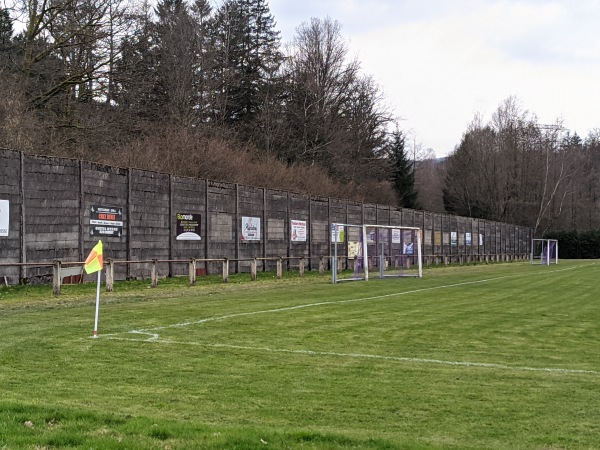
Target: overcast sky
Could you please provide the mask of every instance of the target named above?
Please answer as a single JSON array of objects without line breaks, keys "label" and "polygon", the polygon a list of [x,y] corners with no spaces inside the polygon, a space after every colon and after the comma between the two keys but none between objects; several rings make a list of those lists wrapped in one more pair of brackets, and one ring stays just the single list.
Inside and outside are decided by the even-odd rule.
[{"label": "overcast sky", "polygon": [[453,150],[476,113],[481,113],[486,122],[503,100],[511,96],[516,97],[524,109],[536,114],[540,123],[554,123],[558,118],[570,130],[584,137],[592,130],[600,127],[600,1],[594,0],[269,0],[270,9],[282,34],[282,42],[291,41],[298,25],[314,17],[335,19],[342,25],[342,33],[348,41],[351,56],[356,56],[361,63],[364,73],[371,75],[381,86],[390,107],[401,120],[400,127],[415,134],[417,142],[443,156]]}]

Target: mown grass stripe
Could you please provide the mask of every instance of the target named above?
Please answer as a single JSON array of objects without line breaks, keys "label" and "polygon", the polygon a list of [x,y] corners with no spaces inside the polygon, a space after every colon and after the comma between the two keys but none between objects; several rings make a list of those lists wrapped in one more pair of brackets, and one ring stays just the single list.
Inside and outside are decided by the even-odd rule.
[{"label": "mown grass stripe", "polygon": [[219,316],[210,317],[198,320],[147,328],[132,330],[121,333],[111,333],[98,335],[98,337],[105,337],[116,336],[124,333],[139,334],[146,334],[157,335],[152,331],[158,331],[173,328],[179,328],[201,324],[209,322],[226,320],[228,319],[281,312],[285,312],[314,307],[377,300],[443,289],[490,282],[511,278],[527,276],[532,276],[550,273],[561,272],[578,268],[583,266],[573,266],[540,273],[507,275],[503,276],[443,285],[397,292],[375,296],[363,297],[361,298],[319,302],[298,305],[271,309],[230,314]]},{"label": "mown grass stripe", "polygon": [[138,339],[114,337],[108,339],[113,340],[135,342],[149,342],[169,345],[173,344],[178,345],[211,347],[214,348],[224,348],[275,353],[282,353],[297,354],[315,356],[326,356],[383,360],[407,363],[430,364],[454,366],[486,368],[515,371],[540,372],[570,374],[577,374],[600,375],[600,372],[592,370],[557,368],[542,367],[512,366],[503,364],[465,361],[454,361],[426,358],[405,357],[352,353],[328,352],[298,349],[279,349],[264,347],[257,347],[217,343],[212,343],[190,342],[156,338],[157,339]]}]

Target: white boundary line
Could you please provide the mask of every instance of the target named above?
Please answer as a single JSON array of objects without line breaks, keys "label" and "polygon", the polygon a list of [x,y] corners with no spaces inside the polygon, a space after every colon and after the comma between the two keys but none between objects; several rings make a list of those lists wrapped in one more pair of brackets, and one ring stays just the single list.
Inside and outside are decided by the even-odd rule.
[{"label": "white boundary line", "polygon": [[[288,311],[321,306],[375,300],[441,289],[489,282],[509,278],[560,272],[584,267],[589,265],[580,265],[543,272],[509,275],[484,279],[418,289],[363,298],[311,303],[287,307],[210,317],[196,321],[192,321],[150,328],[134,330],[118,333],[98,335],[109,339],[136,342],[146,342],[166,344],[193,345],[218,348],[225,348],[278,353],[290,353],[323,356],[331,356],[374,359],[404,362],[458,366],[492,368],[505,370],[556,373],[573,374],[583,374],[600,375],[599,371],[556,368],[538,368],[522,366],[510,366],[501,364],[460,361],[451,361],[423,358],[397,357],[389,356],[351,353],[322,352],[307,350],[272,349],[267,347],[255,347],[213,343],[202,343],[167,340],[161,339],[159,333],[152,332],[172,328],[178,328],[233,318]],[[137,339],[121,337],[115,337],[124,334],[149,335],[148,339]]]},{"label": "white boundary line", "polygon": [[[229,314],[221,316],[214,316],[199,320],[148,328],[141,329],[109,334],[103,334],[102,337],[107,337],[119,335],[127,333],[138,334],[156,334],[147,332],[158,331],[171,328],[177,328],[234,318],[297,310],[307,308],[338,304],[351,303],[382,299],[399,296],[442,289],[489,282],[509,278],[527,276],[533,274],[516,274],[484,279],[451,284],[415,289],[409,291],[405,291],[368,297],[311,303],[272,309]],[[572,270],[582,266],[574,266],[570,267],[543,272],[545,273]],[[540,273],[535,273],[532,275],[537,275]]]},{"label": "white boundary line", "polygon": [[466,285],[486,282],[507,277],[498,277],[498,278],[466,282],[454,284],[424,288],[400,292],[368,297],[311,303],[273,309],[236,313],[220,316],[214,316],[199,320],[142,329],[110,334],[103,334],[102,337],[108,337],[127,333],[140,334],[152,334],[151,331],[158,331],[171,328],[178,328],[201,324],[214,321],[226,320],[233,318],[297,310],[307,308],[330,305],[350,303],[381,299],[417,293],[427,291]]},{"label": "white boundary line", "polygon": [[569,374],[579,374],[600,375],[600,372],[592,370],[555,368],[541,368],[522,366],[511,366],[503,364],[471,362],[465,361],[450,361],[426,358],[404,357],[386,356],[369,354],[351,353],[327,352],[308,350],[275,349],[266,347],[261,347],[243,346],[230,344],[189,342],[172,340],[154,339],[140,339],[112,337],[108,339],[115,340],[137,342],[148,342],[171,345],[172,344],[181,345],[211,347],[215,348],[236,349],[274,353],[278,353],[297,354],[311,356],[325,356],[368,359],[373,359],[406,363],[429,364],[470,367],[488,368],[515,371],[539,372]]}]

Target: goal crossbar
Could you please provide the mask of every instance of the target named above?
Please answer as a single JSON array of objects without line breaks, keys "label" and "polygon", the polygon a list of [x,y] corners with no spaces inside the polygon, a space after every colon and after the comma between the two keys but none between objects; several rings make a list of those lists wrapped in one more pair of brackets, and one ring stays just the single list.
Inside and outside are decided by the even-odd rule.
[{"label": "goal crossbar", "polygon": [[[331,223],[332,232],[331,241],[333,245],[332,266],[332,279],[333,283],[344,281],[369,280],[371,263],[379,267],[379,278],[394,277],[422,277],[422,231],[419,227],[367,224],[362,225],[339,223]],[[349,268],[351,261],[354,268],[354,275],[349,278],[342,278],[338,276],[339,271],[340,253],[337,244],[342,244],[342,248],[347,250],[345,257]],[[403,267],[404,265],[412,271],[400,269],[400,273],[390,274],[392,271],[385,272],[388,267],[393,268]],[[351,234],[355,237],[356,241],[350,241]],[[399,260],[403,263],[398,266]],[[361,273],[356,269],[360,267]]]},{"label": "goal crossbar", "polygon": [[558,264],[558,240],[554,239],[532,239],[531,247],[530,260],[530,265],[536,264],[547,265],[554,264]]}]

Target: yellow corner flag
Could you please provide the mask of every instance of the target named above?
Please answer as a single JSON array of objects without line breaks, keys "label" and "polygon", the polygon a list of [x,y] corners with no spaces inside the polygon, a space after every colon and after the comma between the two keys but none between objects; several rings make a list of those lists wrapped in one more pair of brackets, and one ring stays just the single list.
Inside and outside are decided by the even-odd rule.
[{"label": "yellow corner flag", "polygon": [[88,256],[85,262],[84,267],[86,273],[89,274],[97,272],[102,270],[103,266],[103,249],[102,242],[98,241],[96,245],[92,250]]}]

